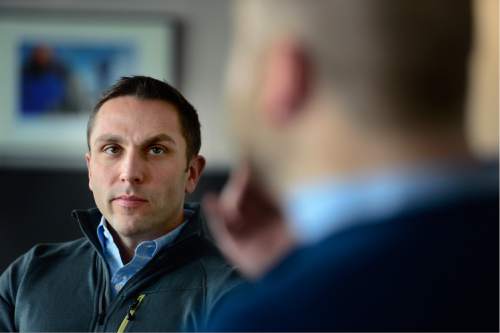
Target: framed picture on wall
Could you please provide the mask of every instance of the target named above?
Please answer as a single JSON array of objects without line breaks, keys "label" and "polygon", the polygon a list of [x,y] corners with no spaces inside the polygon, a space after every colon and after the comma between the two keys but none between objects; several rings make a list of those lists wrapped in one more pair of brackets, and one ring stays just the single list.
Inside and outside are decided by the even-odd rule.
[{"label": "framed picture on wall", "polygon": [[0,17],[0,152],[0,162],[51,166],[84,165],[83,156],[86,150],[86,122],[91,109],[102,93],[122,76],[145,75],[164,80],[178,87],[179,83],[180,24],[177,19],[163,15],[123,13],[107,13],[88,11],[61,11],[53,12],[44,10],[40,12],[15,11],[1,12]]}]

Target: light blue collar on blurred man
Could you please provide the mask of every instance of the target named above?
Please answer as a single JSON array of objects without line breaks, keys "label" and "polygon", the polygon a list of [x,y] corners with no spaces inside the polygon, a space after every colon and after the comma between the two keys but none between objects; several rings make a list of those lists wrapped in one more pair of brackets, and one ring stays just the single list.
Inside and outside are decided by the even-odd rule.
[{"label": "light blue collar on blurred man", "polygon": [[123,263],[117,246],[113,239],[112,235],[109,231],[106,220],[103,216],[97,230],[98,237],[103,250],[103,254],[111,275],[111,293],[113,297],[120,291],[130,278],[131,278],[140,270],[162,249],[170,246],[177,237],[190,218],[195,212],[191,210],[185,209],[184,214],[185,219],[183,223],[168,233],[157,239],[149,241],[143,241],[136,247],[134,256],[130,262],[125,265]]},{"label": "light blue collar on blurred man", "polygon": [[293,234],[300,243],[309,244],[319,241],[325,237],[356,224],[379,221],[392,216],[405,209],[416,209],[427,206],[438,200],[444,200],[452,198],[454,194],[475,193],[490,189],[494,186],[498,187],[498,165],[484,167],[452,165],[434,165],[408,170],[397,170],[369,175],[360,176],[356,179],[345,180],[333,179],[328,179],[298,188],[287,196],[286,214]]}]

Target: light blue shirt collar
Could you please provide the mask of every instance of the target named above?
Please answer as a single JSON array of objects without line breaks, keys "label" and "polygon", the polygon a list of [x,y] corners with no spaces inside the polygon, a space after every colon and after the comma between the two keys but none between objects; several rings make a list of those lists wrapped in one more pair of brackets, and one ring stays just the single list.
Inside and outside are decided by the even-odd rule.
[{"label": "light blue shirt collar", "polygon": [[168,233],[156,239],[149,241],[143,241],[136,247],[134,256],[130,262],[125,265],[122,262],[119,250],[107,226],[107,222],[103,215],[97,229],[97,235],[103,250],[104,257],[109,269],[111,278],[112,296],[114,296],[121,290],[128,280],[140,270],[164,248],[170,246],[180,233],[190,218],[195,212],[186,208],[184,211],[185,221],[180,225]]},{"label": "light blue shirt collar", "polygon": [[292,232],[298,241],[303,244],[310,244],[318,241],[334,233],[359,223],[365,223],[369,221],[380,221],[406,209],[414,209],[445,198],[450,198],[456,193],[461,193],[474,191],[479,192],[498,185],[498,171],[495,167],[485,173],[485,169],[456,167],[452,168],[435,166],[409,170],[398,170],[370,175],[363,175],[351,180],[327,179],[321,182],[303,186],[288,194],[286,198],[286,215]]}]

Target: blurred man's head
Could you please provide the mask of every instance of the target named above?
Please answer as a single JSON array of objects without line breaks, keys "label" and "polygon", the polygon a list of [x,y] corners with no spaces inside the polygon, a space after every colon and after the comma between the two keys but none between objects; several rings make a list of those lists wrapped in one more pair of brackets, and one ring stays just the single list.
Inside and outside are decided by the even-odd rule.
[{"label": "blurred man's head", "polygon": [[[283,188],[286,178],[304,182],[313,174],[321,176],[336,170],[342,173],[386,163],[418,160],[427,154],[430,158],[443,154],[463,153],[463,118],[467,63],[471,40],[471,5],[469,0],[417,1],[383,0],[318,0],[313,3],[299,0],[249,0],[237,2],[235,20],[235,35],[228,77],[228,93],[229,105],[235,120],[235,131],[240,139],[243,151],[273,186]],[[434,148],[429,151],[429,142],[435,142]]]}]

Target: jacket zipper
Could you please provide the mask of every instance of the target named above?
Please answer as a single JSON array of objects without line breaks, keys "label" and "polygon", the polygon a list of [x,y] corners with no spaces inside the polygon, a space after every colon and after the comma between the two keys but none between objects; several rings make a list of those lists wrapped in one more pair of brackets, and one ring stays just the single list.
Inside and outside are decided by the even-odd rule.
[{"label": "jacket zipper", "polygon": [[129,307],[128,311],[125,317],[121,323],[119,327],[117,332],[119,333],[123,333],[128,325],[129,322],[135,319],[135,315],[137,310],[145,297],[145,294],[140,294],[136,299],[133,304]]},{"label": "jacket zipper", "polygon": [[92,331],[96,331],[101,326],[103,326],[106,319],[106,297],[107,281],[106,283],[108,273],[106,263],[98,251],[96,257],[102,261],[97,260],[97,264],[99,267],[98,280],[101,280],[104,274],[104,283],[99,283],[100,287],[98,291],[98,301],[97,308],[98,306],[97,316]]}]

